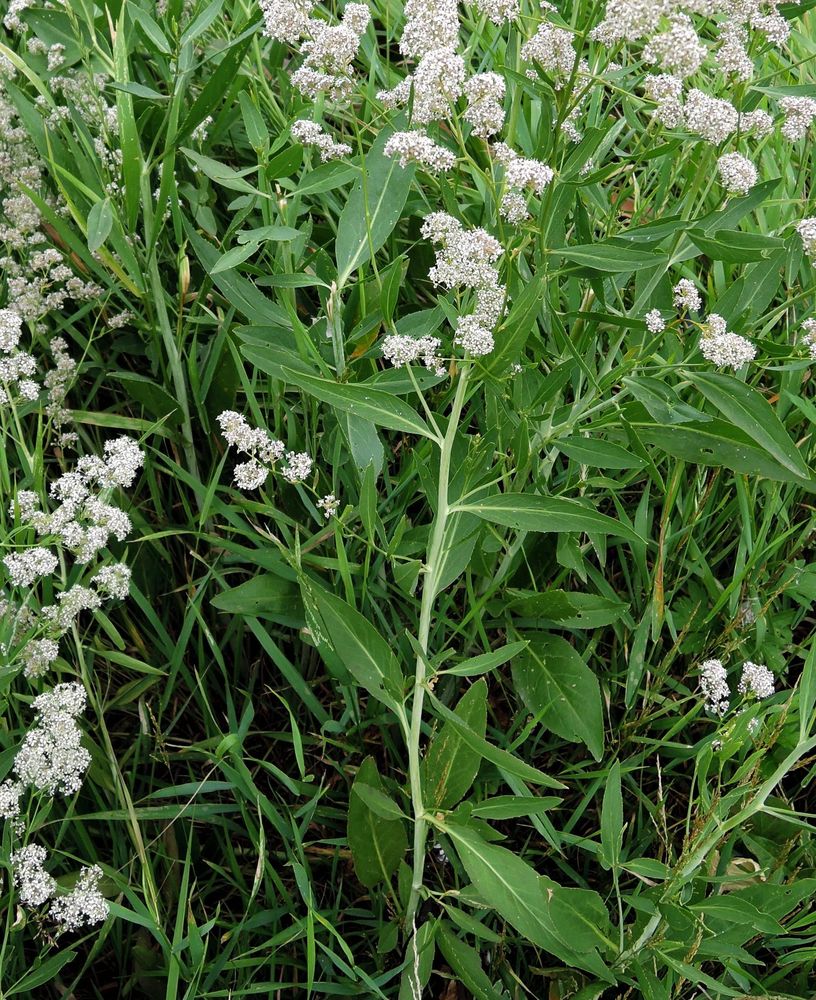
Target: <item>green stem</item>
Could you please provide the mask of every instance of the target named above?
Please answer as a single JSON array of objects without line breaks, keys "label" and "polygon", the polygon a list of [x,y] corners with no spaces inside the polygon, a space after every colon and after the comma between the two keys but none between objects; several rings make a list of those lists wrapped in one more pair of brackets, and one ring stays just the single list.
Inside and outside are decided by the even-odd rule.
[{"label": "green stem", "polygon": [[413,859],[413,873],[411,889],[405,920],[406,932],[412,928],[423,885],[427,820],[423,801],[420,770],[421,761],[420,746],[424,700],[426,688],[426,662],[431,624],[444,553],[445,534],[452,506],[449,493],[452,452],[465,398],[471,366],[466,361],[458,381],[446,432],[440,446],[438,499],[424,572],[418,636],[419,646],[424,656],[417,655],[408,744],[409,778],[414,818]]}]

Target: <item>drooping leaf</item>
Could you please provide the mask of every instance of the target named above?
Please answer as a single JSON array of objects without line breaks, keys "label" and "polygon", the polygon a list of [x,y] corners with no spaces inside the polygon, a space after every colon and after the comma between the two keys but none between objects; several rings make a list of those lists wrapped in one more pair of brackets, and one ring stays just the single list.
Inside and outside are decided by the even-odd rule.
[{"label": "drooping leaf", "polygon": [[541,633],[528,636],[529,646],[513,663],[513,678],[521,700],[527,710],[539,717],[542,724],[564,739],[583,742],[596,760],[600,760],[603,752],[603,713],[598,679],[571,645],[563,637]]},{"label": "drooping leaf", "polygon": [[[431,741],[422,766],[423,801],[428,809],[451,808],[468,792],[478,771],[482,756],[466,743],[461,734],[450,722],[445,722]],[[484,738],[487,714],[487,685],[482,678],[472,685],[461,698],[454,711],[457,716],[480,738]]]},{"label": "drooping leaf", "polygon": [[606,775],[601,813],[601,863],[605,869],[614,869],[619,865],[623,834],[623,804],[621,787],[620,762],[616,760]]},{"label": "drooping leaf", "polygon": [[343,287],[352,273],[382,247],[395,227],[406,201],[415,170],[414,165],[400,166],[396,158],[387,157],[383,151],[393,131],[383,127],[365,157],[365,169],[352,190],[340,216],[335,248],[339,287]]},{"label": "drooping leaf", "polygon": [[361,764],[352,787],[349,802],[347,835],[357,877],[369,889],[388,879],[397,868],[407,849],[407,836],[403,822],[399,818],[387,819],[374,812],[358,792],[358,783],[387,796],[373,757],[367,757]]},{"label": "drooping leaf", "polygon": [[533,494],[507,493],[492,496],[480,501],[461,505],[458,509],[471,513],[489,522],[521,530],[537,532],[592,532],[615,535],[634,541],[643,541],[630,527],[575,500]]}]

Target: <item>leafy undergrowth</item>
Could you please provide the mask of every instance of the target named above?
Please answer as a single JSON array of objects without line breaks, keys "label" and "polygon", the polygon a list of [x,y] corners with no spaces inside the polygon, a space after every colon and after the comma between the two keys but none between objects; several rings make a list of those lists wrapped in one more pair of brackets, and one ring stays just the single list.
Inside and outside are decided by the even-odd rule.
[{"label": "leafy undergrowth", "polygon": [[816,859],[812,834],[816,691],[813,445],[816,223],[811,187],[816,23],[809,3],[574,1],[559,5],[427,2],[328,5],[230,0],[13,3],[0,47],[2,548],[0,782],[3,997],[206,998],[356,996],[418,1000],[809,998],[814,994]]}]

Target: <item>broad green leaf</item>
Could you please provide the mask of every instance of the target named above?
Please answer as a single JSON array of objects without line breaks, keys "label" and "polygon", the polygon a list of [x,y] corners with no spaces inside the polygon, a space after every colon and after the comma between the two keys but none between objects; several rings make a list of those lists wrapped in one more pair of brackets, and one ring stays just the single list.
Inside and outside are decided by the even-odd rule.
[{"label": "broad green leaf", "polygon": [[49,957],[26,973],[15,983],[9,984],[5,990],[4,995],[10,997],[36,989],[49,983],[57,977],[62,968],[76,957],[76,951],[66,950]]},{"label": "broad green leaf", "polygon": [[359,384],[342,383],[306,374],[283,367],[279,376],[285,381],[299,387],[316,398],[340,410],[367,420],[376,425],[405,433],[433,437],[432,433],[425,422],[410,405],[388,393]]},{"label": "broad green leaf", "polygon": [[623,805],[619,762],[615,761],[608,773],[605,780],[601,816],[601,864],[606,869],[615,869],[619,866],[623,835]]},{"label": "broad green leaf", "polygon": [[437,922],[426,919],[411,936],[407,947],[405,966],[401,976],[398,1000],[416,1000],[423,997],[433,969],[436,946],[436,936]]},{"label": "broad green leaf", "polygon": [[630,609],[628,604],[598,595],[580,592],[567,592],[555,589],[540,592],[511,590],[505,592],[510,601],[507,606],[512,611],[518,627],[531,627],[527,622],[534,621],[534,627],[550,627],[576,629],[585,629],[602,627],[620,619]]},{"label": "broad green leaf", "polygon": [[303,180],[286,179],[282,180],[282,186],[291,187],[298,197],[326,192],[346,185],[360,176],[360,169],[347,163],[336,162],[323,164],[313,170],[308,172]]},{"label": "broad green leaf", "polygon": [[[423,801],[428,809],[451,808],[468,792],[479,770],[481,755],[467,744],[459,731],[450,722],[446,722],[432,739],[422,765]],[[480,738],[484,738],[487,714],[487,685],[483,679],[471,686],[456,705],[455,714]]]},{"label": "broad green leaf", "polygon": [[512,673],[518,694],[525,708],[539,718],[542,724],[564,739],[583,742],[597,761],[602,758],[604,736],[602,703],[598,679],[571,645],[561,636],[542,634],[530,635],[528,648],[514,661]]},{"label": "broad green leaf", "polygon": [[319,615],[327,637],[337,656],[356,682],[373,696],[393,710],[401,703],[404,678],[399,664],[390,646],[369,621],[343,600],[304,579],[301,585],[308,593]]},{"label": "broad green leaf", "polygon": [[392,798],[379,788],[365,783],[358,778],[354,784],[354,793],[360,796],[371,811],[381,818],[390,820],[407,818]]},{"label": "broad green leaf", "polygon": [[156,21],[145,11],[132,2],[128,2],[126,6],[128,13],[138,25],[143,32],[148,41],[152,42],[157,51],[165,55],[171,55],[170,44]]},{"label": "broad green leaf", "polygon": [[621,446],[605,440],[594,439],[586,437],[570,437],[556,439],[553,443],[557,448],[568,456],[584,465],[596,468],[624,469],[633,468],[642,468],[647,464],[644,459]]},{"label": "broad green leaf", "polygon": [[646,409],[656,422],[666,424],[688,423],[692,421],[705,422],[711,419],[709,415],[683,402],[673,389],[657,379],[646,376],[639,376],[635,378],[623,377],[623,384]]},{"label": "broad green leaf", "polygon": [[746,263],[756,261],[768,256],[770,252],[784,247],[784,241],[778,238],[756,233],[719,229],[711,235],[698,230],[689,230],[688,235],[692,242],[711,259]]},{"label": "broad green leaf", "polygon": [[585,267],[608,273],[624,273],[657,266],[666,263],[666,255],[658,251],[651,252],[633,249],[625,244],[609,244],[599,243],[586,246],[559,247],[556,252],[567,260]]},{"label": "broad green leaf", "polygon": [[291,628],[301,628],[304,624],[303,604],[298,586],[293,582],[270,573],[261,573],[237,586],[222,592],[211,599],[213,607],[224,612],[268,619]]},{"label": "broad green leaf", "polygon": [[750,436],[730,422],[715,418],[704,424],[660,425],[630,411],[625,414],[646,444],[650,444],[673,456],[701,465],[724,467],[741,474],[765,477],[774,481],[795,482],[809,492],[816,492],[816,483],[794,473],[774,460],[764,448],[759,448]]},{"label": "broad green leaf", "polygon": [[457,731],[466,745],[486,760],[507,773],[529,783],[555,789],[560,789],[565,787],[562,783],[552,778],[510,753],[486,741],[455,713],[442,704],[430,691],[429,696],[437,713]]},{"label": "broad green leaf", "polygon": [[183,146],[181,150],[194,165],[207,177],[227,189],[255,195],[261,197],[269,197],[263,194],[255,187],[245,180],[241,174],[229,166]]},{"label": "broad green leaf", "polygon": [[488,799],[473,806],[471,815],[486,819],[503,820],[524,817],[538,816],[561,804],[563,800],[555,796],[529,796],[503,795]]},{"label": "broad green leaf", "polygon": [[[125,188],[125,202],[127,227],[132,233],[135,229],[140,196],[140,182],[144,164],[137,125],[134,114],[132,95],[120,90],[116,96],[120,146],[122,154],[122,170]],[[125,20],[126,6],[122,3],[114,37],[113,51],[114,59],[114,78],[117,83],[126,84],[130,82],[127,43],[128,33]]]},{"label": "broad green leaf", "polygon": [[475,1000],[503,1000],[504,994],[496,991],[483,969],[480,954],[455,935],[444,922],[439,924],[436,934],[436,940],[440,950],[456,976],[458,981],[467,989]]},{"label": "broad green leaf", "polygon": [[736,378],[726,374],[693,373],[689,377],[702,394],[729,420],[744,432],[779,463],[798,476],[809,478],[810,472],[800,453],[786,431],[773,408],[759,391]]},{"label": "broad green leaf", "polygon": [[615,535],[634,541],[643,541],[633,530],[626,525],[577,501],[564,498],[520,493],[507,493],[492,496],[478,502],[459,505],[458,510],[469,512],[492,523],[526,531],[541,532],[590,532]]},{"label": "broad green leaf", "polygon": [[246,260],[258,251],[258,243],[245,243],[247,244],[235,246],[221,255],[215,263],[210,269],[210,274],[214,275],[234,268]]},{"label": "broad green leaf", "polygon": [[476,676],[486,673],[507,662],[524,650],[527,645],[526,641],[515,641],[490,652],[469,658],[451,667],[445,668],[442,672],[459,676]]},{"label": "broad green leaf", "polygon": [[487,842],[472,828],[451,823],[445,828],[456,849],[465,871],[479,893],[495,909],[497,913],[529,941],[545,950],[567,964],[592,972],[608,981],[612,981],[610,973],[595,951],[580,951],[572,947],[569,941],[570,924],[554,920],[551,911],[552,892],[527,863],[506,848]]},{"label": "broad green leaf", "polygon": [[113,223],[113,213],[110,199],[106,197],[95,203],[89,211],[87,221],[87,241],[88,249],[94,254],[105,242],[111,231]]},{"label": "broad green leaf", "polygon": [[288,242],[298,238],[302,235],[301,231],[293,227],[280,225],[269,225],[247,230],[242,230],[236,234],[236,243],[241,244],[258,244],[269,241],[274,242]]},{"label": "broad green leaf", "polygon": [[397,868],[407,849],[407,837],[404,825],[400,819],[385,819],[373,811],[358,792],[358,783],[386,795],[374,758],[368,756],[361,764],[352,787],[349,802],[347,836],[357,876],[360,882],[368,888],[372,888],[390,877]]},{"label": "broad green leaf", "polygon": [[268,149],[270,140],[268,131],[262,115],[253,99],[245,89],[238,94],[242,117],[249,142],[255,152],[259,154]]},{"label": "broad green leaf", "polygon": [[392,129],[382,128],[366,156],[363,173],[353,188],[340,216],[335,247],[339,288],[343,287],[352,273],[382,247],[392,232],[402,212],[415,171],[414,164],[402,168],[396,158],[387,157],[384,152],[385,144],[393,133]]}]

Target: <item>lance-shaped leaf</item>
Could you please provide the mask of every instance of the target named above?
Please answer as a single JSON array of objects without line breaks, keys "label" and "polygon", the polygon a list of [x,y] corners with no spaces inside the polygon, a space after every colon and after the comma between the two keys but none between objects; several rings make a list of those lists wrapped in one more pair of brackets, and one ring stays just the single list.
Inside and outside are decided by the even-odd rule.
[{"label": "lance-shaped leaf", "polygon": [[522,530],[537,532],[592,532],[623,537],[631,541],[644,541],[628,525],[573,500],[563,498],[519,493],[508,493],[492,496],[478,502],[458,506],[459,510],[468,512],[492,523]]},{"label": "lance-shaped leaf", "polygon": [[402,821],[397,818],[385,818],[371,808],[365,797],[359,793],[361,788],[372,789],[385,799],[387,796],[373,758],[368,756],[361,764],[352,787],[349,803],[347,835],[357,877],[363,885],[370,888],[388,879],[398,866],[407,849],[407,835]]},{"label": "lance-shaped leaf", "polygon": [[736,378],[727,374],[699,373],[691,376],[691,380],[703,395],[730,421],[744,432],[758,445],[766,451],[780,464],[795,474],[806,478],[810,476],[810,471],[771,405],[759,391]]},{"label": "lance-shaped leaf", "polygon": [[595,950],[585,947],[586,924],[584,919],[571,915],[569,906],[559,905],[557,915],[552,911],[552,902],[558,887],[549,880],[541,879],[532,867],[506,848],[487,842],[472,828],[456,824],[446,825],[446,832],[454,844],[465,871],[482,897],[489,902],[499,915],[531,942],[569,965],[589,971],[607,981],[613,981],[610,971]]},{"label": "lance-shaped leaf", "polygon": [[313,607],[321,621],[314,626],[325,629],[325,635],[315,637],[318,642],[328,640],[338,658],[357,683],[374,697],[393,710],[397,710],[401,704],[404,679],[398,662],[389,644],[366,618],[343,600],[318,587],[310,581],[303,580],[301,584],[305,600]]},{"label": "lance-shaped leaf", "polygon": [[526,708],[537,716],[548,729],[567,740],[584,742],[596,760],[600,760],[603,752],[603,713],[598,679],[571,645],[559,635],[538,634],[531,638],[528,647],[514,662],[512,672],[517,691]]},{"label": "lance-shaped leaf", "polygon": [[282,367],[279,375],[287,382],[297,386],[316,398],[338,409],[369,421],[376,425],[410,434],[433,437],[432,433],[424,421],[409,404],[389,393],[360,384],[341,383]]},{"label": "lance-shaped leaf", "polygon": [[[482,756],[467,744],[458,729],[450,722],[445,722],[432,741],[423,763],[422,775],[423,785],[423,799],[428,809],[451,808],[468,792],[477,774]],[[480,738],[484,738],[487,714],[487,685],[483,679],[473,684],[460,700],[454,713]]]}]

